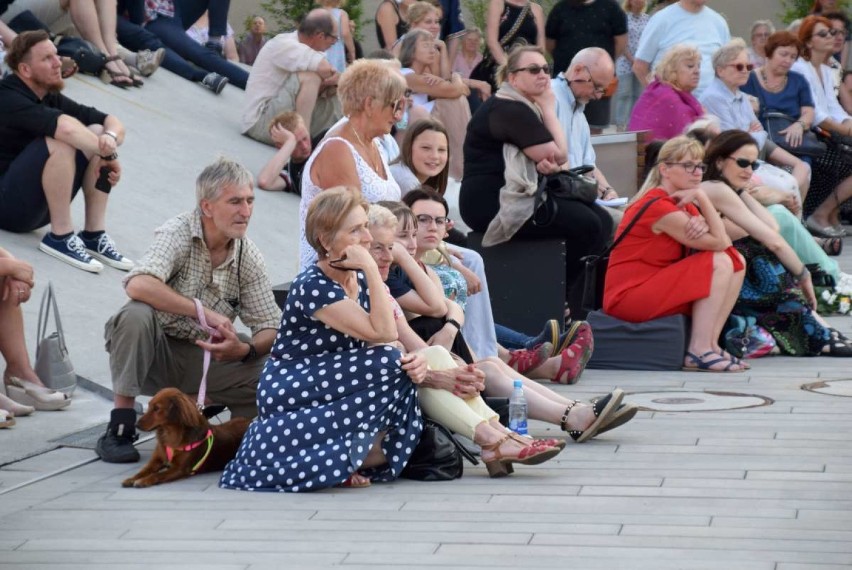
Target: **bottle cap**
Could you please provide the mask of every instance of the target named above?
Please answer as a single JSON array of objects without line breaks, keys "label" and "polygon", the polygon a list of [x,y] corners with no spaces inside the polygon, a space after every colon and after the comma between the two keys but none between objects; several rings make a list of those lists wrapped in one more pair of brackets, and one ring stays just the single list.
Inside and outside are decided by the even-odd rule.
[{"label": "bottle cap", "polygon": [[523,385],[522,380],[518,379],[515,379],[514,382],[514,388],[522,388]]}]

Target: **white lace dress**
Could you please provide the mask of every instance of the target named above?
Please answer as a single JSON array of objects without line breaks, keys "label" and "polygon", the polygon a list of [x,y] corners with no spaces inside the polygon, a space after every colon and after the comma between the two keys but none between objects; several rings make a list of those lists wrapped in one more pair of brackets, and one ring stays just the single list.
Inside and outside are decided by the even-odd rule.
[{"label": "white lace dress", "polygon": [[350,142],[338,137],[333,137],[322,141],[306,163],[302,180],[302,188],[300,206],[300,270],[304,270],[318,259],[316,253],[307,241],[305,235],[305,221],[308,207],[312,199],[323,190],[314,183],[311,178],[312,163],[329,141],[336,140],[344,142],[349,148],[355,160],[357,173],[361,186],[361,193],[368,202],[373,203],[384,200],[399,201],[401,197],[400,187],[391,175],[384,153],[379,152],[387,178],[385,179],[378,175],[361,156]]}]

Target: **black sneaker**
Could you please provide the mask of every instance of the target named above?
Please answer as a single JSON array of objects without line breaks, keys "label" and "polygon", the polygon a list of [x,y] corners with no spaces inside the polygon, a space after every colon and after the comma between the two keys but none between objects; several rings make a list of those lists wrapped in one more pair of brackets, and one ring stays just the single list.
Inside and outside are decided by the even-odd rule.
[{"label": "black sneaker", "polygon": [[203,45],[206,49],[223,58],[224,60],[224,47],[222,42],[212,41],[208,41]]},{"label": "black sneaker", "polygon": [[132,409],[120,409],[112,410],[110,422],[104,435],[98,439],[95,450],[100,459],[109,463],[129,463],[139,461],[140,455],[133,444],[138,438],[135,430],[136,412]]},{"label": "black sneaker", "polygon": [[228,82],[228,78],[213,72],[209,73],[202,79],[201,84],[218,95],[224,88]]}]

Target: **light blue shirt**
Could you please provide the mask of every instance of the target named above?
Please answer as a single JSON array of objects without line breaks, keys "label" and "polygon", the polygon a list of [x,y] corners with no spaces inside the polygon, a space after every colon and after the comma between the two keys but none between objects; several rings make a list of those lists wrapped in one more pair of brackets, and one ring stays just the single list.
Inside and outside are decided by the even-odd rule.
[{"label": "light blue shirt", "polygon": [[585,105],[578,103],[568,83],[561,74],[552,80],[552,87],[555,95],[557,116],[565,133],[568,145],[568,160],[571,168],[584,165],[595,165],[596,155],[592,145],[590,128],[584,113]]},{"label": "light blue shirt", "polygon": [[[752,123],[758,121],[747,95],[738,89],[735,93],[730,90],[721,79],[715,76],[702,95],[699,100],[709,114],[718,118],[722,130],[738,129],[748,132]],[[769,134],[764,130],[749,133],[755,140],[759,148],[762,149]]]},{"label": "light blue shirt", "polygon": [[710,83],[715,75],[711,59],[713,54],[723,45],[730,41],[730,33],[727,23],[723,17],[711,8],[705,6],[697,13],[689,12],[676,3],[652,15],[643,32],[634,58],[651,63],[651,69],[671,47],[680,44],[686,44],[697,48],[701,54],[701,79],[699,85],[692,93],[697,99]]}]

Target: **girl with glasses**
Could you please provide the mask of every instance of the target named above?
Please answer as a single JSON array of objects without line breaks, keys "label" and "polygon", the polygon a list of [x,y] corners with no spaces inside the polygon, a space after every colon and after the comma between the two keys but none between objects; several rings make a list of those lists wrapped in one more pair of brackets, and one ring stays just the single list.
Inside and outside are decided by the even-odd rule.
[{"label": "girl with glasses", "polygon": [[756,143],[747,132],[732,130],[720,134],[707,147],[705,158],[708,167],[702,187],[716,209],[723,215],[726,231],[736,249],[746,260],[747,268],[743,285],[731,314],[756,318],[757,324],[770,332],[782,354],[801,356],[812,356],[823,354],[834,356],[852,356],[852,349],[839,335],[832,339],[832,329],[816,312],[816,299],[810,272],[779,232],[779,226],[772,214],[754,199],[749,191],[751,178],[758,152]]},{"label": "girl with glasses", "polygon": [[742,362],[723,351],[718,342],[722,329],[739,294],[745,267],[742,257],[732,246],[720,216],[700,185],[704,168],[704,150],[701,143],[681,135],[666,142],[660,150],[655,165],[625,213],[616,235],[620,235],[643,207],[651,203],[632,229],[611,253],[605,284],[603,308],[606,314],[630,322],[642,322],[678,314],[691,316],[691,332],[684,364],[684,370],[711,372],[740,372],[747,368]]}]

